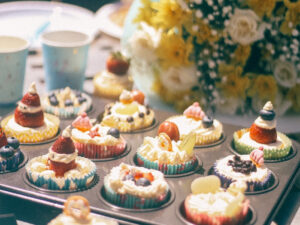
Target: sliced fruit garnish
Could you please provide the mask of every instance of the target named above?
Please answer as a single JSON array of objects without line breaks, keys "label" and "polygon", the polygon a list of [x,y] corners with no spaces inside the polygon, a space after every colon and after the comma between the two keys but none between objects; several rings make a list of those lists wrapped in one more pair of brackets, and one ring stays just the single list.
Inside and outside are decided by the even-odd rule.
[{"label": "sliced fruit garnish", "polygon": [[151,182],[154,180],[154,177],[150,171],[149,173],[145,173],[144,172],[143,177],[147,179]]},{"label": "sliced fruit garnish", "polygon": [[128,104],[118,105],[115,110],[116,112],[117,113],[125,115],[131,115],[138,111],[138,106],[137,104],[133,102],[133,103]]},{"label": "sliced fruit garnish", "polygon": [[182,141],[179,145],[180,146],[178,146],[181,151],[186,151],[189,156],[193,155],[194,154],[193,151],[194,146],[196,142],[196,134],[193,132],[192,132],[188,134]]},{"label": "sliced fruit garnish", "polygon": [[191,190],[193,194],[197,194],[204,193],[202,194],[209,193],[215,193],[220,189],[221,185],[220,179],[216,176],[214,175],[210,175],[212,176],[200,177],[198,178],[193,181],[191,185]]}]

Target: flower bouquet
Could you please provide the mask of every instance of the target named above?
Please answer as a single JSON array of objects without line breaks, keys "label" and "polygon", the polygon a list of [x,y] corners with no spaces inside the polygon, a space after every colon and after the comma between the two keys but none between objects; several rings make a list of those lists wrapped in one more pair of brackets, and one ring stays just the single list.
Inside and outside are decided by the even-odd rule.
[{"label": "flower bouquet", "polygon": [[244,113],[260,110],[266,101],[272,101],[278,114],[283,114],[289,110],[300,112],[300,53],[299,49],[300,33],[300,1],[294,0],[164,0],[157,1],[152,0],[136,0],[133,4],[125,25],[125,32],[122,42],[123,50],[131,59],[131,71],[137,86],[145,92],[173,105],[180,110],[184,109],[194,101],[198,101],[205,107],[224,113]]}]

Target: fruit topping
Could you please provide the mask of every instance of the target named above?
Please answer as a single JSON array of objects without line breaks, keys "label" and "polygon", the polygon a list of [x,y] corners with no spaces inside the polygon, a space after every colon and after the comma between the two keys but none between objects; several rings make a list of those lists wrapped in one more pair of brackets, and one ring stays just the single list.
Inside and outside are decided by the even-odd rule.
[{"label": "fruit topping", "polygon": [[147,173],[143,173],[143,177],[148,179],[148,180],[152,182],[153,180],[154,182],[154,177],[151,172]]},{"label": "fruit topping", "polygon": [[64,104],[66,107],[69,106],[73,106],[74,104],[72,100],[68,99],[66,100],[65,100]]},{"label": "fruit topping", "polygon": [[124,176],[123,180],[130,180],[135,182],[135,179],[133,175],[132,174],[128,174]]},{"label": "fruit topping", "polygon": [[49,98],[48,96],[50,104],[53,106],[58,106],[59,104],[59,103],[56,96],[53,94],[54,95],[50,95]]},{"label": "fruit topping", "polygon": [[196,142],[196,134],[193,132],[192,132],[188,134],[182,141],[179,146],[178,146],[180,150],[185,151],[186,151],[186,153],[190,156],[192,156],[194,154],[193,149]]},{"label": "fruit topping", "polygon": [[253,163],[258,167],[262,167],[264,164],[264,155],[263,148],[261,147],[258,149],[253,150],[250,154],[250,158]]},{"label": "fruit topping", "polygon": [[247,186],[246,182],[238,180],[239,181],[235,181],[230,184],[227,190],[228,191],[235,195],[237,195],[239,193],[244,193],[246,191],[247,187]]},{"label": "fruit topping", "polygon": [[133,97],[132,93],[126,90],[123,90],[120,96],[119,97],[120,102],[122,102],[124,104],[129,104],[133,102]]},{"label": "fruit topping", "polygon": [[179,130],[176,124],[172,122],[168,121],[164,121],[166,122],[161,123],[158,129],[158,134],[162,133],[166,133],[170,138],[171,140],[178,141],[180,137]]},{"label": "fruit topping", "polygon": [[143,177],[141,178],[136,181],[136,185],[139,186],[145,186],[143,187],[151,185],[151,182],[146,178]]},{"label": "fruit topping", "polygon": [[142,112],[141,112],[138,114],[140,118],[144,118],[145,114]]},{"label": "fruit topping", "polygon": [[8,144],[7,141],[7,140],[6,136],[1,127],[0,128],[0,147],[4,146]]},{"label": "fruit topping", "polygon": [[215,193],[220,189],[221,185],[220,179],[217,176],[213,175],[209,175],[211,176],[201,177],[200,177],[194,180],[193,181],[191,185],[191,190],[193,194],[200,194]]},{"label": "fruit topping", "polygon": [[87,101],[88,100],[84,97],[78,97],[78,103],[81,104]]},{"label": "fruit topping", "polygon": [[6,146],[2,146],[0,149],[0,156],[4,158],[8,158],[14,155],[14,151],[13,147],[12,147],[8,145],[4,145]]},{"label": "fruit topping", "polygon": [[213,124],[213,119],[209,116],[204,116],[204,119],[203,117],[202,122],[204,127],[207,128],[211,127]]},{"label": "fruit topping", "polygon": [[90,130],[92,128],[92,124],[89,118],[85,112],[81,113],[72,123],[72,126],[83,132]]},{"label": "fruit topping", "polygon": [[77,221],[81,221],[85,224],[90,224],[90,208],[89,203],[87,199],[81,196],[72,196],[68,198],[64,205],[64,213],[69,216],[73,217]]},{"label": "fruit topping", "polygon": [[145,95],[143,94],[144,93],[138,90],[134,90],[132,91],[131,91],[134,102],[135,101],[142,105],[144,104]]},{"label": "fruit topping", "polygon": [[20,144],[18,139],[17,139],[14,137],[8,137],[7,140],[9,146],[13,147],[13,149],[18,149]]},{"label": "fruit topping", "polygon": [[250,138],[257,142],[262,144],[266,144],[273,143],[277,141],[277,133],[276,128],[270,129],[265,129],[260,127],[254,123],[253,123],[250,128]]},{"label": "fruit topping", "polygon": [[110,128],[107,133],[107,134],[112,136],[116,138],[120,138],[120,131],[118,129],[114,128]]},{"label": "fruit topping", "polygon": [[233,158],[233,160],[229,160],[227,163],[228,166],[232,167],[232,170],[235,172],[242,173],[246,175],[248,175],[252,172],[256,172],[257,170],[256,166],[253,164],[251,160],[242,160],[240,157],[240,156],[235,155]]},{"label": "fruit topping", "polygon": [[195,119],[196,120],[201,120],[205,115],[205,114],[202,110],[198,102],[194,102],[193,105],[189,106],[184,112],[185,113],[183,113],[186,117]]},{"label": "fruit topping", "polygon": [[276,114],[275,114],[274,110],[269,110],[271,111],[266,110],[262,109],[264,110],[260,110],[259,115],[260,115],[262,119],[269,121],[271,121],[275,118]]},{"label": "fruit topping", "polygon": [[75,147],[73,142],[71,138],[71,129],[69,125],[68,127],[63,130],[62,134],[54,143],[52,147],[52,151],[53,151],[60,154],[70,154],[75,152]]},{"label": "fruit topping", "polygon": [[101,137],[100,136],[100,135],[98,131],[99,131],[99,128],[98,127],[94,128],[96,129],[90,130],[89,135],[92,139],[93,138],[97,136]]},{"label": "fruit topping", "polygon": [[130,123],[134,121],[134,118],[132,116],[129,116],[129,118],[128,116],[126,120],[128,120],[126,121]]},{"label": "fruit topping", "polygon": [[172,142],[169,136],[165,133],[160,133],[158,137],[158,143],[159,145],[163,150],[172,151]]},{"label": "fruit topping", "polygon": [[129,60],[123,56],[121,52],[115,52],[111,53],[106,62],[106,67],[108,71],[117,75],[124,75],[127,73],[129,66]]}]

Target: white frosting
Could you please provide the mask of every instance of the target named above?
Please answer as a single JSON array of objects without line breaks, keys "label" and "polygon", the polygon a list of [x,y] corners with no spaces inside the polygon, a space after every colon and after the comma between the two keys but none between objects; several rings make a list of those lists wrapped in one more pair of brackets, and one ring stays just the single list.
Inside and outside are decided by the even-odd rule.
[{"label": "white frosting", "polygon": [[259,127],[266,129],[271,129],[276,128],[276,120],[274,119],[271,121],[265,120],[263,119],[259,116],[255,121],[254,123]]},{"label": "white frosting", "polygon": [[132,96],[131,92],[127,91],[128,90],[123,90],[119,98],[121,100],[128,100],[132,99],[133,96]]},{"label": "white frosting", "polygon": [[20,101],[18,103],[18,107],[19,111],[23,112],[24,113],[36,113],[42,111],[42,107],[40,106],[30,106],[25,104]]},{"label": "white frosting", "polygon": [[281,136],[277,135],[277,139],[276,142],[271,143],[267,144],[262,144],[257,142],[252,139],[251,140],[250,134],[251,133],[247,132],[242,135],[242,137],[238,140],[242,143],[256,148],[262,147],[261,146],[265,148],[263,149],[276,149],[284,147],[285,144],[284,143],[280,137]]},{"label": "white frosting", "polygon": [[54,127],[56,126],[55,123],[54,123],[46,117],[44,117],[44,125],[40,127],[34,128],[24,127],[15,122],[15,120],[13,116],[9,121],[8,120],[7,126],[11,129],[18,132],[26,132],[30,131],[32,133],[38,133],[46,131],[50,127]]},{"label": "white frosting", "polygon": [[30,88],[29,86],[28,92],[31,94],[37,94],[37,91],[35,82],[32,82]]},{"label": "white frosting", "polygon": [[78,151],[76,149],[74,153],[70,154],[65,154],[57,153],[52,150],[52,146],[49,150],[49,154],[48,155],[50,160],[61,163],[63,163],[67,164],[76,159],[77,155],[78,155]]},{"label": "white frosting", "polygon": [[66,138],[70,138],[71,136],[71,126],[70,125],[68,126],[64,129],[62,133],[62,137]]},{"label": "white frosting", "polygon": [[[250,174],[246,174],[238,172],[233,171],[233,167],[228,165],[227,164],[229,160],[234,160],[234,155],[230,155],[222,159],[216,161],[216,168],[219,173],[224,175],[235,180],[237,180],[247,182],[256,181],[261,182],[265,180],[268,176],[270,172],[270,170],[263,166],[264,167],[257,167],[257,171],[255,172],[250,172]],[[248,155],[242,155],[241,158],[243,160],[250,160],[250,156]]]},{"label": "white frosting", "polygon": [[131,78],[129,74],[124,75],[120,76],[114,74],[106,70],[104,70],[101,74],[101,75],[96,78],[96,83],[97,83],[102,86],[105,86],[110,87],[113,85],[121,85],[129,88],[130,90],[132,83],[133,83]]},{"label": "white frosting", "polygon": [[273,106],[271,102],[272,101],[269,101],[264,105],[263,110],[269,111],[273,110]]},{"label": "white frosting", "polygon": [[[168,185],[164,178],[164,175],[160,171],[127,165],[127,164],[122,163],[118,166],[112,168],[109,174],[105,176],[104,180],[104,184],[111,188],[116,192],[120,194],[128,194],[140,197],[149,198],[154,198],[159,197],[166,194],[169,190]],[[122,171],[126,169],[133,170],[144,173],[148,173],[151,172],[154,178],[154,179],[149,186],[137,186],[133,181],[129,180],[122,180]]]}]

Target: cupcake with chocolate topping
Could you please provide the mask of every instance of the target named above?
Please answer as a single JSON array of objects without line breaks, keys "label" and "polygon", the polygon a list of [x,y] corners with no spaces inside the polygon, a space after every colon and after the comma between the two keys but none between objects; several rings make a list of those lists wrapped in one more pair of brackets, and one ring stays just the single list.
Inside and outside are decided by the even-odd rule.
[{"label": "cupcake with chocolate topping", "polygon": [[148,127],[152,125],[154,121],[154,111],[148,107],[143,104],[144,100],[142,91],[137,93],[131,92],[124,90],[120,96],[118,102],[113,103],[106,105],[101,125],[116,128],[122,132],[127,132],[140,130]]},{"label": "cupcake with chocolate topping", "polygon": [[19,102],[14,114],[3,119],[1,125],[8,136],[12,136],[18,139],[22,143],[33,143],[42,141],[47,140],[55,136],[58,131],[59,125],[60,122],[58,118],[52,115],[44,113],[40,104],[40,99],[36,89],[35,83],[32,83],[27,93],[23,97],[21,101]]},{"label": "cupcake with chocolate topping", "polygon": [[180,140],[183,140],[189,133],[194,132],[196,135],[196,145],[202,145],[211,144],[217,141],[221,138],[223,131],[223,127],[221,123],[217,120],[205,114],[205,113],[200,106],[198,102],[195,102],[184,111],[183,115],[174,116],[167,119],[167,121],[173,122],[178,126],[180,134]]},{"label": "cupcake with chocolate topping", "polygon": [[275,114],[272,103],[269,100],[265,105],[261,111],[260,110],[259,116],[253,123],[250,128],[243,129],[235,132],[233,136],[233,141],[234,147],[237,152],[241,154],[249,154],[252,150],[261,146],[264,148],[264,159],[280,159],[286,157],[290,153],[291,147],[291,141],[287,136],[280,132],[276,131],[276,123]]}]

